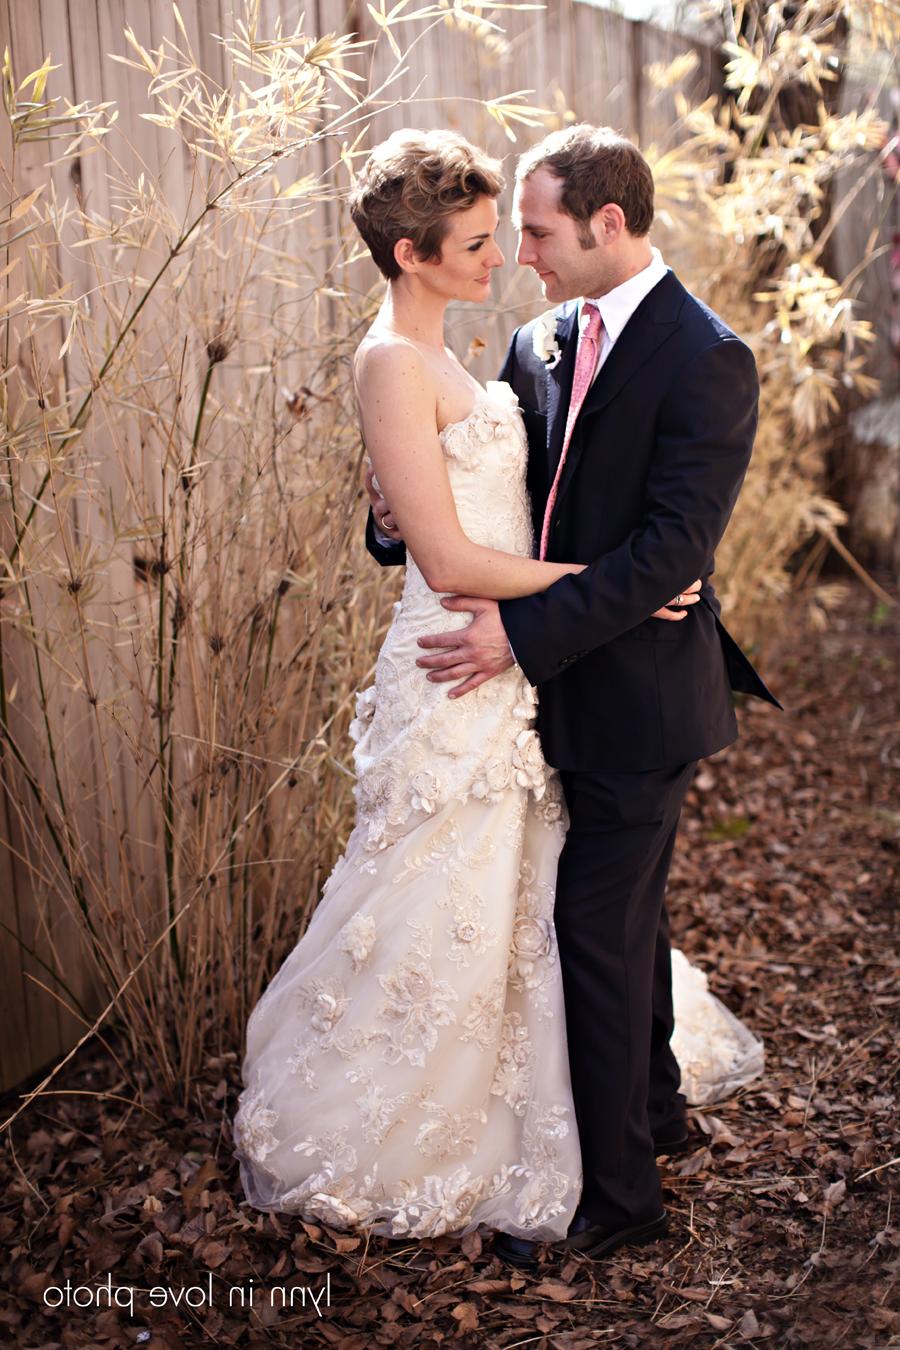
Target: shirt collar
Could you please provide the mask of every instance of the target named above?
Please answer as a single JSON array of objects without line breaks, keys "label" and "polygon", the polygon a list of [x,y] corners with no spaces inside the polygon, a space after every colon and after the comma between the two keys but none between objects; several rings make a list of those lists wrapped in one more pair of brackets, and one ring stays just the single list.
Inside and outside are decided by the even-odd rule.
[{"label": "shirt collar", "polygon": [[623,283],[598,298],[583,297],[578,301],[578,323],[582,327],[583,307],[588,301],[599,309],[604,327],[611,343],[615,342],[633,313],[646,296],[663,278],[669,270],[658,248],[652,247],[650,264]]}]

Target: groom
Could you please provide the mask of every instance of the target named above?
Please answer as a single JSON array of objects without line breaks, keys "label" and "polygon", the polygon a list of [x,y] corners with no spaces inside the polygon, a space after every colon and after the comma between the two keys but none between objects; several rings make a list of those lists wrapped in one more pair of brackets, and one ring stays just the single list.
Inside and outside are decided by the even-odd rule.
[{"label": "groom", "polygon": [[[513,210],[520,264],[534,268],[555,310],[515,331],[501,375],[519,397],[529,442],[528,481],[540,558],[590,564],[539,594],[500,602],[454,596],[443,603],[474,615],[468,627],[420,639],[431,680],[458,682],[450,697],[460,697],[516,662],[539,692],[538,727],[546,760],[559,770],[571,821],[559,866],[554,916],[563,978],[572,1087],[583,1162],[582,1200],[563,1247],[601,1258],[624,1244],[654,1241],[667,1228],[655,1155],[685,1147],[687,1131],[678,1067],[669,1046],[673,1023],[669,931],[664,895],[681,807],[698,759],[728,746],[738,735],[731,688],[779,705],[723,626],[710,578],[715,555],[748,465],[757,422],[758,381],[753,355],[720,318],[688,293],[649,242],[654,190],[651,169],[635,146],[611,130],[583,124],[552,133],[518,160]],[[370,515],[366,541],[379,562],[400,561],[388,505],[370,489],[378,530]],[[695,578],[702,578],[700,601],[675,623],[650,618]],[[534,1244],[501,1233],[494,1248],[512,1263],[532,1264]]]}]

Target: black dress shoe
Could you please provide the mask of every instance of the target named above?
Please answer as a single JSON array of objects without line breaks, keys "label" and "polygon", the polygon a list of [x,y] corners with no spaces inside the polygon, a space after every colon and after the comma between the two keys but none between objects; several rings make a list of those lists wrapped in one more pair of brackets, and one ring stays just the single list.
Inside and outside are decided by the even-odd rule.
[{"label": "black dress shoe", "polygon": [[500,1258],[509,1264],[526,1269],[536,1268],[538,1264],[537,1253],[540,1243],[517,1237],[499,1230],[494,1239],[493,1250]]},{"label": "black dress shoe", "polygon": [[594,1223],[585,1215],[576,1216],[565,1239],[554,1245],[556,1250],[564,1253],[579,1252],[597,1260],[610,1255],[620,1247],[632,1245],[642,1245],[653,1242],[665,1236],[667,1232],[667,1218],[664,1212],[652,1220],[616,1230]]}]

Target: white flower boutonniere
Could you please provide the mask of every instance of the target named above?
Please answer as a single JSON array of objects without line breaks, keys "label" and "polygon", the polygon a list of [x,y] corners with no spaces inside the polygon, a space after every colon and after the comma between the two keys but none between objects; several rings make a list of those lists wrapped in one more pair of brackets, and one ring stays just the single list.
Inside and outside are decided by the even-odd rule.
[{"label": "white flower boutonniere", "polygon": [[547,364],[548,369],[553,369],[561,358],[561,351],[557,342],[557,310],[550,310],[537,319],[533,331],[533,350],[536,356]]}]

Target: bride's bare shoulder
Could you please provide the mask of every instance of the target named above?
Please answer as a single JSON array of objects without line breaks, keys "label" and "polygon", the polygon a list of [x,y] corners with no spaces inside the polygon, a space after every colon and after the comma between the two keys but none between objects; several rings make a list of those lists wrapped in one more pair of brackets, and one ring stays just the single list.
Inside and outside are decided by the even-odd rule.
[{"label": "bride's bare shoulder", "polygon": [[353,360],[353,371],[357,386],[362,391],[369,389],[376,391],[386,384],[396,387],[396,380],[412,381],[420,388],[430,389],[434,382],[434,375],[422,354],[415,346],[402,337],[376,330],[370,330],[357,347]]}]

